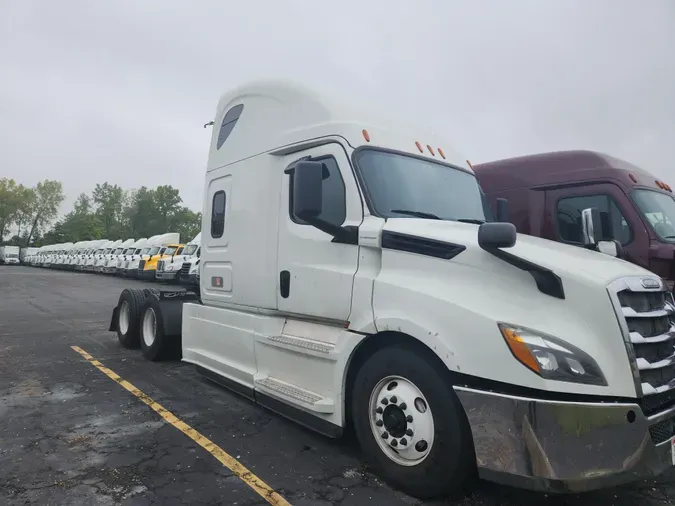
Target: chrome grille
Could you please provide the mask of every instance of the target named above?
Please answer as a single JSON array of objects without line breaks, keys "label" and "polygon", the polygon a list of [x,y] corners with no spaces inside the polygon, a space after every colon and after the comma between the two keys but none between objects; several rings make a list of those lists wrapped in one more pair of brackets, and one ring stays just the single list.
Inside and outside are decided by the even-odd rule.
[{"label": "chrome grille", "polygon": [[[620,315],[621,325],[627,335],[627,344],[639,382],[638,392],[644,395],[644,403],[652,409],[660,410],[671,405],[674,399],[669,394],[666,398],[663,394],[675,388],[675,304],[665,285],[656,277],[623,278],[612,285],[616,297],[615,304]],[[653,394],[661,398],[658,403],[656,398],[649,399]]]},{"label": "chrome grille", "polygon": [[188,276],[190,271],[191,263],[189,262],[184,262],[182,265],[180,272],[181,275],[184,276]]},{"label": "chrome grille", "polygon": [[161,260],[157,262],[157,271],[163,271],[164,269],[164,262],[165,261]]},{"label": "chrome grille", "polygon": [[140,260],[138,268],[139,271],[141,271],[143,270],[146,263],[146,260]]}]

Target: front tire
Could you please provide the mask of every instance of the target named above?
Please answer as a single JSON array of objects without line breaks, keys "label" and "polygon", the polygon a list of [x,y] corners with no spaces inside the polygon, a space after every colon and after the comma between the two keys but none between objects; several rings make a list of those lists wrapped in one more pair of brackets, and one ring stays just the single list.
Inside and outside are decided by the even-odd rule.
[{"label": "front tire", "polygon": [[460,490],[474,473],[476,468],[471,431],[462,406],[452,388],[446,371],[431,357],[403,344],[379,349],[365,361],[355,377],[352,399],[352,416],[356,435],[366,459],[388,483],[412,496],[423,499],[445,496]]}]

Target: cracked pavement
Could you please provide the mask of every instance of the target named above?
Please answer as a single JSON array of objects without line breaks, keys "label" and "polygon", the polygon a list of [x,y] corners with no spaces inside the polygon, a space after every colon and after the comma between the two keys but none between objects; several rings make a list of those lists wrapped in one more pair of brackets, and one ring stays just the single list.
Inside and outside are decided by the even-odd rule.
[{"label": "cracked pavement", "polygon": [[121,349],[114,334],[107,331],[111,311],[123,287],[143,283],[90,274],[70,273],[26,267],[0,266],[0,497],[0,504],[83,505],[262,505],[268,503],[208,453],[69,348],[79,346],[228,452],[295,506],[419,505],[448,506],[524,506],[546,504],[558,506],[649,506],[675,504],[675,472],[669,472],[654,480],[578,496],[547,496],[482,482],[460,497],[424,503],[388,488],[359,462],[357,449],[352,439],[332,440],[311,432],[203,379],[190,365],[177,362],[150,363],[142,359],[138,351]]}]

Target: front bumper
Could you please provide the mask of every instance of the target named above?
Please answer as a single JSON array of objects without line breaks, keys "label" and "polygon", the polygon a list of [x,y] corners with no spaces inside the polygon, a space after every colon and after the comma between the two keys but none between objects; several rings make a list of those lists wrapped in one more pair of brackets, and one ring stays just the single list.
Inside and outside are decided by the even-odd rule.
[{"label": "front bumper", "polygon": [[152,270],[137,270],[137,277],[142,280],[154,280],[155,278],[155,273],[156,273],[155,269],[150,269]]},{"label": "front bumper", "polygon": [[626,403],[587,403],[552,401],[505,395],[462,387],[454,387],[467,416],[472,433],[479,475],[486,480],[545,492],[574,493],[609,487],[657,475],[674,465],[672,437],[656,446],[652,440],[649,427],[675,416],[675,409],[646,418],[638,404]]},{"label": "front bumper", "polygon": [[179,272],[180,271],[156,271],[155,277],[159,280],[170,281],[174,280],[176,279]]},{"label": "front bumper", "polygon": [[128,268],[124,269],[123,274],[125,277],[136,278],[138,277],[138,272],[139,272],[138,268]]},{"label": "front bumper", "polygon": [[4,261],[5,264],[16,264],[16,265],[20,264],[20,261],[18,259],[12,258],[6,258]]}]

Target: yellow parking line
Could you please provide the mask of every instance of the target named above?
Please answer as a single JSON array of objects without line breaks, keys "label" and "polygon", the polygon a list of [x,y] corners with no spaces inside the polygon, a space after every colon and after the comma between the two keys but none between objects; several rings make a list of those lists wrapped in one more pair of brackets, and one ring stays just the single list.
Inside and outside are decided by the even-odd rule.
[{"label": "yellow parking line", "polygon": [[156,412],[168,423],[183,433],[208,452],[249,486],[269,503],[274,506],[291,506],[288,502],[268,485],[239,462],[214,443],[166,409],[133,385],[105,366],[84,350],[77,346],[70,346],[91,364],[132,394]]}]

